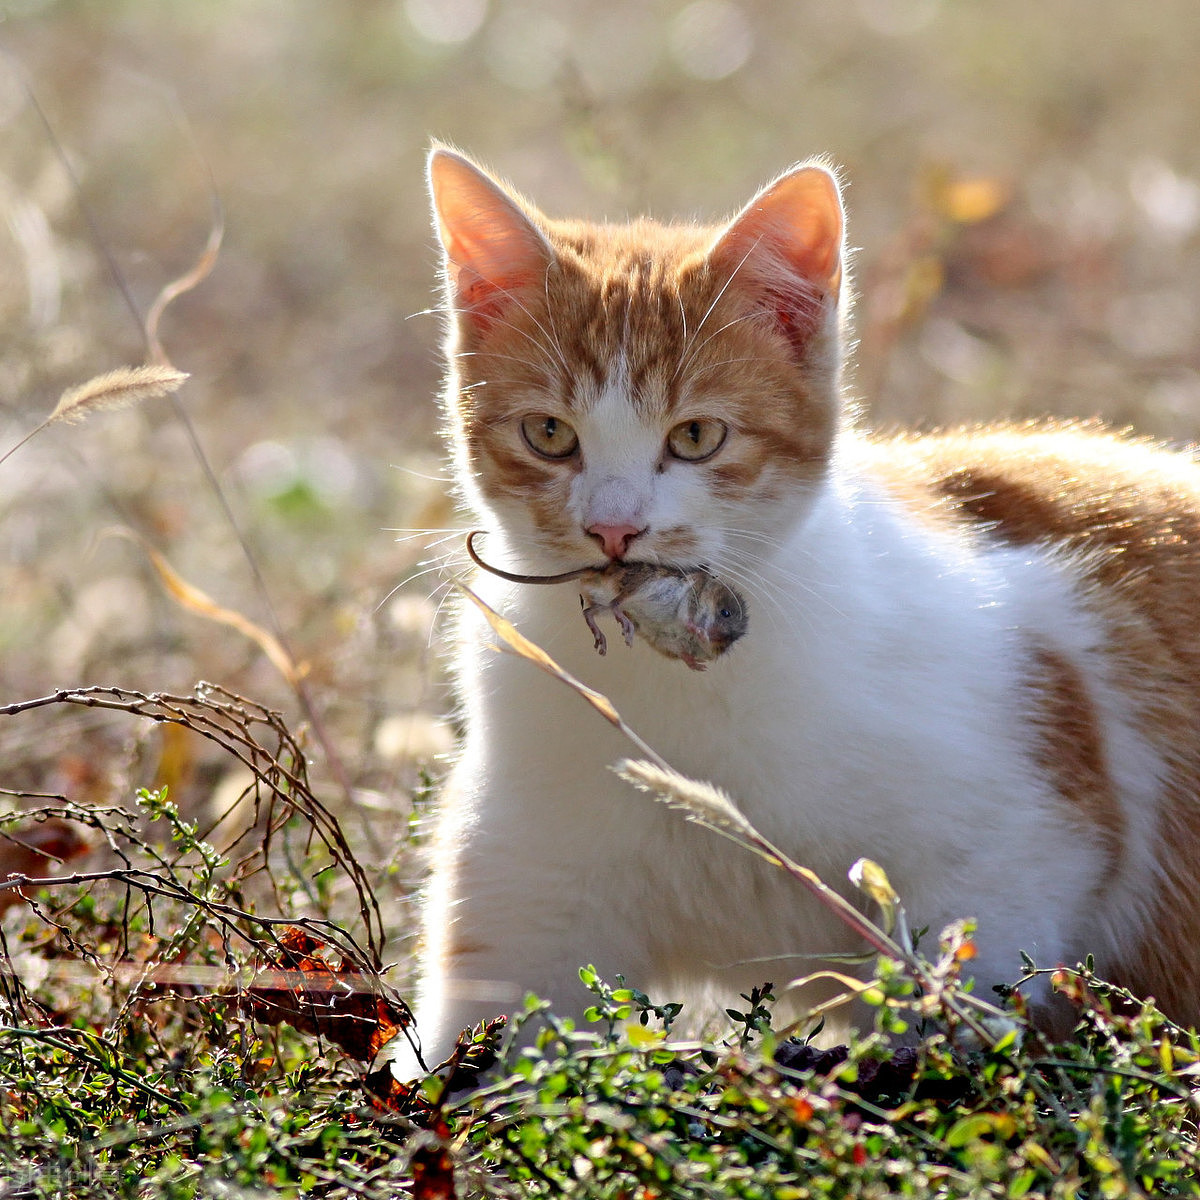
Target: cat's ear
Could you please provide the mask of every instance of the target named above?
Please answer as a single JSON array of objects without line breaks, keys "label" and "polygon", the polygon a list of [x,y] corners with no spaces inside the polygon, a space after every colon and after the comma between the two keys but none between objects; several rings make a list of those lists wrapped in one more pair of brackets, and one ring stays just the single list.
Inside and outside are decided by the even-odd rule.
[{"label": "cat's ear", "polygon": [[429,154],[428,181],[434,210],[435,226],[444,251],[447,283],[455,308],[486,325],[522,287],[541,282],[554,253],[545,237],[503,186],[462,155],[439,146]]},{"label": "cat's ear", "polygon": [[836,176],[822,166],[808,165],[793,168],[765,187],[721,233],[709,254],[709,262],[720,274],[729,276],[729,286],[750,291],[771,313],[795,344],[803,345],[837,307],[843,282],[844,214]]}]

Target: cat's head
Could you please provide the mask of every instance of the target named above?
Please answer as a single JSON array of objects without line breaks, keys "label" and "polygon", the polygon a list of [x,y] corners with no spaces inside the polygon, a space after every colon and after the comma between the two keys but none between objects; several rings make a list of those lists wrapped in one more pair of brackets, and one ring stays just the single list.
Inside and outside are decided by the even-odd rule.
[{"label": "cat's head", "polygon": [[444,263],[449,314],[447,411],[460,484],[481,517],[502,527],[512,550],[530,570],[561,569],[614,557],[680,564],[751,564],[805,512],[805,499],[824,475],[840,419],[840,374],[845,285],[843,212],[836,178],[822,165],[797,166],[767,186],[731,221],[715,228],[639,221],[620,225],[551,220],[462,155],[439,147],[429,155],[429,181]]}]

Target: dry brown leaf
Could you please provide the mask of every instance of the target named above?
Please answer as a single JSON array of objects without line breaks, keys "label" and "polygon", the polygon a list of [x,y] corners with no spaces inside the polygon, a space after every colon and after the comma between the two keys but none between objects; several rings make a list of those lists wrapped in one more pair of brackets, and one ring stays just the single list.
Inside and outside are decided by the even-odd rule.
[{"label": "dry brown leaf", "polygon": [[166,722],[160,727],[158,760],[155,769],[153,786],[157,789],[165,788],[172,797],[181,795],[194,773],[196,765],[196,745],[198,740],[192,731],[181,725]]},{"label": "dry brown leaf", "polygon": [[312,935],[296,927],[288,927],[279,937],[279,953],[265,964],[269,969],[286,972],[296,982],[286,987],[252,985],[247,991],[245,1004],[255,1019],[274,1026],[284,1022],[299,1030],[325,1038],[359,1061],[371,1062],[385,1044],[412,1022],[409,1012],[378,991],[361,987],[362,976],[345,964],[331,963],[326,956],[327,947]]},{"label": "dry brown leaf", "polygon": [[449,1148],[449,1128],[440,1117],[434,1124],[431,1131],[438,1140],[429,1142],[421,1141],[413,1151],[410,1162],[413,1200],[457,1200],[453,1161]]},{"label": "dry brown leaf", "polygon": [[168,593],[182,606],[204,617],[234,629],[255,643],[292,687],[296,687],[304,675],[303,669],[295,663],[275,636],[239,612],[221,606],[204,592],[181,577],[171,566],[164,556],[136,534],[127,529],[113,529],[108,531],[108,535],[128,537],[141,545],[149,557]]},{"label": "dry brown leaf", "polygon": [[[6,829],[0,842],[0,882],[12,876],[41,877],[47,875],[55,863],[60,863],[87,853],[91,847],[82,833],[75,825],[58,818],[49,818],[25,828]],[[0,889],[0,914],[11,906],[26,902],[27,896],[18,888]]]},{"label": "dry brown leaf", "polygon": [[562,682],[580,695],[608,721],[620,730],[650,759],[661,768],[669,770],[668,764],[625,723],[612,703],[607,697],[583,683],[562,667],[540,647],[527,638],[506,618],[499,614],[466,585],[456,581],[455,586],[477,606],[484,615],[492,629],[507,648]]},{"label": "dry brown leaf", "polygon": [[940,212],[955,223],[967,225],[984,222],[999,213],[1010,202],[1012,190],[1006,181],[990,177],[979,177],[949,179],[940,191],[938,198]]}]

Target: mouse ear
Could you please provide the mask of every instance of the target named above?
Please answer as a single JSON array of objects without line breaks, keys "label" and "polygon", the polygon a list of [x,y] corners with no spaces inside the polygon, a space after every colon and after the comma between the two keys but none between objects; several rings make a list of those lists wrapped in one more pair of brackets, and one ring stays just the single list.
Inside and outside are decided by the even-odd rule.
[{"label": "mouse ear", "polygon": [[445,276],[451,303],[459,312],[480,325],[488,325],[519,292],[532,284],[540,284],[554,256],[552,248],[523,205],[504,186],[463,155],[440,146],[431,152],[428,162],[428,182],[434,210],[435,225],[444,253]]},{"label": "mouse ear", "polygon": [[763,188],[725,228],[709,252],[709,263],[728,278],[730,287],[749,292],[769,313],[798,348],[802,348],[837,310],[843,283],[844,241],[844,216],[838,182],[832,171],[820,165],[798,165]]}]

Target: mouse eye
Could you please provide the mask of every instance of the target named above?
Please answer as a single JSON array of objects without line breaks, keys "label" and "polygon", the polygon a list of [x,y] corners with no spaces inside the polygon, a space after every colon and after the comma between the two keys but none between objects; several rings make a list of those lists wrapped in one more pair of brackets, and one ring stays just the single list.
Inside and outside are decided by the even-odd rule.
[{"label": "mouse eye", "polygon": [[719,420],[708,418],[696,418],[680,423],[670,430],[667,439],[667,448],[672,456],[683,461],[699,462],[713,455],[723,445],[727,432],[727,426]]},{"label": "mouse eye", "polygon": [[732,612],[728,608],[724,608],[720,610],[719,615],[722,619],[730,619],[732,616]]},{"label": "mouse eye", "polygon": [[559,418],[543,414],[536,414],[524,418],[520,424],[522,437],[528,447],[535,453],[544,458],[556,460],[570,458],[576,451],[579,444],[578,436],[572,426]]}]

